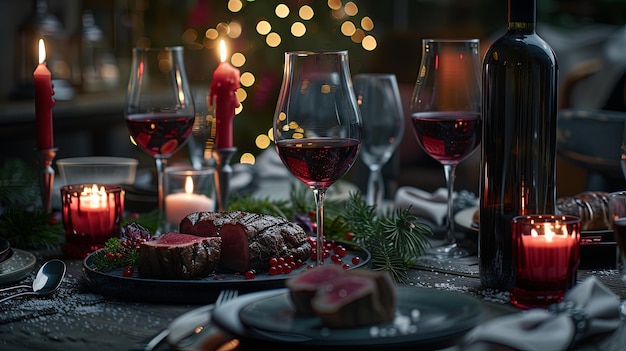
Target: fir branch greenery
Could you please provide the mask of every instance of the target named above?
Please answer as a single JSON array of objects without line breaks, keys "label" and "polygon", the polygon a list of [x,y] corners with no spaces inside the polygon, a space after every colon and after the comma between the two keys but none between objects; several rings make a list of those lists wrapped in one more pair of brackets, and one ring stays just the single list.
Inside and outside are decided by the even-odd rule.
[{"label": "fir branch greenery", "polygon": [[376,216],[376,206],[368,206],[359,194],[352,193],[346,207],[344,216],[346,222],[351,228],[355,236],[355,241],[368,249],[372,255],[372,264],[375,269],[389,271],[396,281],[403,282],[406,278],[406,270],[412,266],[415,259],[421,255],[429,247],[428,236],[433,235],[430,227],[418,222],[417,217],[410,213],[410,209],[399,209],[389,210],[386,214]]},{"label": "fir branch greenery", "polygon": [[0,235],[10,242],[12,247],[27,249],[51,249],[64,242],[64,234],[62,226],[51,214],[39,207],[40,195],[36,170],[19,159],[7,159],[0,169]]},{"label": "fir branch greenery", "polygon": [[[418,222],[418,218],[410,213],[410,209],[400,209],[390,210],[384,214],[377,214],[375,206],[367,206],[360,193],[350,193],[349,199],[345,203],[333,202],[325,203],[324,230],[327,239],[343,242],[351,241],[368,249],[372,257],[372,269],[388,271],[397,282],[405,281],[407,269],[411,267],[417,257],[421,256],[429,246],[428,237],[432,235],[431,227]],[[289,201],[274,201],[267,199],[259,199],[248,196],[230,203],[229,209],[282,216],[293,220],[297,214],[305,214],[314,222],[315,205],[312,198],[310,189],[295,185],[291,188]]]}]

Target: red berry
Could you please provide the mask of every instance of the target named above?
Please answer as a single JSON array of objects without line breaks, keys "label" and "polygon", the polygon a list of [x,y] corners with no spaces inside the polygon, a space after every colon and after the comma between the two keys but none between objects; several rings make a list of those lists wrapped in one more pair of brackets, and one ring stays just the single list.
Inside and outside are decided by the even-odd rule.
[{"label": "red berry", "polygon": [[269,269],[268,274],[271,276],[278,274],[278,270],[277,270],[276,266],[271,266]]},{"label": "red berry", "polygon": [[345,270],[346,270],[350,269],[350,265],[346,263],[347,264],[343,264],[342,268]]},{"label": "red berry", "polygon": [[269,261],[270,267],[276,267],[278,263],[278,261],[275,257],[271,257]]},{"label": "red berry", "polygon": [[355,235],[353,232],[349,232],[345,233],[345,236],[344,236],[346,240],[351,241],[354,239]]},{"label": "red berry", "polygon": [[254,270],[249,270],[245,272],[245,279],[250,280],[248,279],[253,279],[255,278],[255,274]]},{"label": "red berry", "polygon": [[360,257],[358,256],[354,256],[351,261],[352,261],[353,264],[356,265],[360,263]]},{"label": "red berry", "polygon": [[335,254],[331,256],[332,263],[333,262],[339,264],[341,264],[341,257],[339,255]]},{"label": "red berry", "polygon": [[124,268],[122,275],[125,277],[132,277],[132,276],[134,272],[134,267],[129,265]]}]

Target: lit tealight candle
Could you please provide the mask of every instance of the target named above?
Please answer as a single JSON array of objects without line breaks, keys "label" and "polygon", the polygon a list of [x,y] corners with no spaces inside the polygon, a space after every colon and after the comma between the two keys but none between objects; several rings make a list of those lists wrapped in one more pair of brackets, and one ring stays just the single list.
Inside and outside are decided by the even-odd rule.
[{"label": "lit tealight candle", "polygon": [[580,219],[576,217],[548,215],[530,215],[513,218],[513,252],[516,282],[511,295],[513,305],[524,308],[544,306],[561,301],[566,291],[576,283],[576,276],[579,263]]},{"label": "lit tealight candle", "polygon": [[165,198],[165,210],[167,220],[170,224],[178,226],[182,220],[191,213],[196,212],[213,210],[213,200],[205,195],[194,193],[194,185],[191,177],[187,175],[185,182],[185,192],[168,194]]}]

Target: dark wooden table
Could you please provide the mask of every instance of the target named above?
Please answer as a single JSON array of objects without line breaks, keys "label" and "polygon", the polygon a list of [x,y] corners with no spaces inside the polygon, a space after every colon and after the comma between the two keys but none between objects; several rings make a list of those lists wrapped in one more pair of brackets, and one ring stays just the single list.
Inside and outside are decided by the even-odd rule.
[{"label": "dark wooden table", "polygon": [[[87,350],[132,350],[133,346],[167,327],[177,317],[200,305],[144,303],[103,296],[90,291],[83,279],[82,264],[81,260],[66,260],[69,270],[60,290],[52,296],[11,300],[0,306],[0,350],[60,351]],[[474,266],[470,263],[466,265],[431,265],[425,260],[409,271],[408,286],[455,291],[471,295],[481,300],[485,310],[484,319],[490,319],[503,314],[520,312],[509,304],[507,292],[485,289],[480,283]],[[580,350],[604,350],[609,351],[626,350],[626,327],[622,326],[617,332],[593,338],[576,348]],[[580,270],[579,281],[590,275],[595,275],[622,299],[626,299],[626,285],[619,278],[615,270]],[[29,285],[41,263],[55,255],[36,253],[38,260],[32,274],[21,282]],[[458,350],[456,346],[448,350]]]}]

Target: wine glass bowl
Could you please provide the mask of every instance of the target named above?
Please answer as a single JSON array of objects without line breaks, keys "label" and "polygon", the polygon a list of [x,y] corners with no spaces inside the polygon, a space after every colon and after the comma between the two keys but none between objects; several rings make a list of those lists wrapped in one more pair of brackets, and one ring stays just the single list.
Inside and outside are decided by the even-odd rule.
[{"label": "wine glass bowl", "polygon": [[453,217],[454,184],[457,165],[468,157],[479,148],[481,141],[481,82],[480,78],[481,64],[478,39],[424,39],[422,43],[422,58],[416,83],[411,102],[411,117],[413,130],[419,144],[426,153],[443,165],[447,189],[447,203],[446,232],[443,246],[433,248],[428,252],[440,257],[465,257],[470,253],[459,246],[456,240]]},{"label": "wine glass bowl", "polygon": [[382,175],[382,168],[389,160],[400,143],[404,132],[404,116],[396,76],[392,74],[363,73],[355,75],[353,82],[363,124],[363,134],[360,155],[361,160],[368,168],[370,172],[368,179],[366,198],[366,205],[380,207],[384,196],[384,183]]},{"label": "wine glass bowl", "polygon": [[192,94],[187,79],[183,57],[183,47],[166,47],[162,48],[134,48],[124,114],[132,141],[145,152],[155,158],[157,174],[159,220],[155,235],[161,234],[166,227],[164,215],[164,195],[163,191],[164,173],[168,158],[183,147],[192,131],[195,113]]},{"label": "wine glass bowl", "polygon": [[284,165],[295,177],[313,190],[316,206],[316,264],[323,265],[323,249],[324,237],[323,207],[326,190],[349,171],[358,156],[361,143],[361,119],[353,89],[349,68],[347,51],[311,52],[285,52],[285,62],[282,82],[273,122],[273,136],[277,152]]}]

